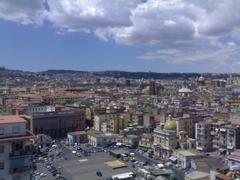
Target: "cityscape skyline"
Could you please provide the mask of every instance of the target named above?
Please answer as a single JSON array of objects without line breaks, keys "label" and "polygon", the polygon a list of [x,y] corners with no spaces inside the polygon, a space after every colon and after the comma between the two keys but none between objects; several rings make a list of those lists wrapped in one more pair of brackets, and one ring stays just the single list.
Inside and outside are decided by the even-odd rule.
[{"label": "cityscape skyline", "polygon": [[33,0],[0,0],[0,180],[116,180],[240,180],[240,0]]},{"label": "cityscape skyline", "polygon": [[201,72],[230,72],[239,72],[239,52],[240,21],[239,4],[236,0],[226,1],[209,0],[204,3],[200,1],[176,0],[169,1],[159,0],[150,0],[146,1],[136,0],[129,2],[122,0],[111,2],[101,0],[83,1],[73,1],[65,0],[57,1],[49,0],[45,1],[39,0],[30,3],[26,0],[19,2],[0,1],[0,22],[1,42],[0,46],[1,56],[0,65],[12,69],[18,69],[32,71],[43,71],[49,69],[62,69],[92,71],[117,70],[136,72]]}]

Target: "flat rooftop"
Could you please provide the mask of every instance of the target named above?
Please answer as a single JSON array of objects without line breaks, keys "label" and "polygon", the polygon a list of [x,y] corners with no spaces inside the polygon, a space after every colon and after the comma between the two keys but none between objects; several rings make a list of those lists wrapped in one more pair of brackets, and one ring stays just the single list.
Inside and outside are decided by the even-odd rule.
[{"label": "flat rooftop", "polygon": [[203,155],[203,154],[195,150],[179,150],[176,152],[184,156],[196,156]]},{"label": "flat rooftop", "polygon": [[73,132],[68,132],[68,135],[74,135],[72,136],[77,135],[84,135],[88,134],[84,131],[75,131]]},{"label": "flat rooftop", "polygon": [[194,171],[190,173],[185,176],[192,179],[194,179],[209,178],[210,175],[207,173],[199,171]]},{"label": "flat rooftop", "polygon": [[22,117],[19,115],[9,115],[7,116],[0,116],[0,124],[6,124],[21,123],[26,123],[26,120]]}]

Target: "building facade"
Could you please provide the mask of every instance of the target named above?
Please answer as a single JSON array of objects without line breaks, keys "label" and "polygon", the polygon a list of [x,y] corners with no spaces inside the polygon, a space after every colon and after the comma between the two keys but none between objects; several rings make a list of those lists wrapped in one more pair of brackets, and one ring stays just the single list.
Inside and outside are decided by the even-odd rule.
[{"label": "building facade", "polygon": [[195,128],[196,144],[196,149],[201,151],[208,152],[206,151],[211,151],[213,147],[212,143],[211,128],[211,123],[207,122],[200,122],[195,124]]},{"label": "building facade", "polygon": [[28,122],[29,129],[35,134],[45,134],[50,136],[53,138],[59,138],[66,137],[68,132],[79,131],[81,131],[85,129],[85,115],[84,111],[76,110],[68,110],[70,111],[52,112],[38,113],[34,113],[26,117],[26,118]]},{"label": "building facade", "polygon": [[176,127],[177,129],[176,121],[170,119],[166,121],[167,122],[163,125],[165,126],[161,125],[155,129],[154,130],[154,149],[155,155],[165,159],[169,158],[172,154],[174,149],[178,148],[177,147],[178,139],[177,141]]},{"label": "building facade", "polygon": [[33,165],[31,161],[31,158],[33,150],[32,140],[34,137],[32,133],[26,130],[26,121],[22,117],[18,116],[0,116],[0,180],[25,180],[30,179],[30,173],[33,169]]}]

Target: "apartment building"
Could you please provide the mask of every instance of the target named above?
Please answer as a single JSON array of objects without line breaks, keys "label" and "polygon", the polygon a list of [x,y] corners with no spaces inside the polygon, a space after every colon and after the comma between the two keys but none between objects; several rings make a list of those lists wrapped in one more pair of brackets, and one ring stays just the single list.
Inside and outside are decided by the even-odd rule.
[{"label": "apartment building", "polygon": [[189,117],[191,116],[188,114],[183,114],[183,116],[178,118],[176,118],[177,128],[177,135],[179,135],[179,133],[183,131],[186,132],[188,137],[193,138],[195,137],[195,126],[193,117]]},{"label": "apartment building", "polygon": [[211,128],[211,124],[212,123],[203,121],[195,124],[195,129],[196,145],[196,149],[202,151],[206,152],[211,151],[213,147],[212,148],[212,143]]},{"label": "apartment building", "polygon": [[221,150],[223,148],[220,141],[220,137],[221,139],[224,137],[221,137],[223,132],[224,135],[222,128],[223,127],[226,125],[230,124],[230,122],[229,121],[213,120],[213,122],[211,124],[211,133],[212,139],[213,149]]},{"label": "apartment building", "polygon": [[240,148],[240,127],[238,126],[231,125],[227,125],[225,126],[220,128],[219,137],[219,150],[225,151],[226,153],[230,154],[230,153],[235,151],[235,150]]},{"label": "apartment building", "polygon": [[107,132],[115,133],[119,133],[120,131],[121,130],[125,128],[125,126],[123,126],[127,123],[124,123],[123,115],[120,113],[106,113],[104,114],[95,115],[94,118],[94,130],[98,131]]},{"label": "apartment building", "polygon": [[30,173],[33,168],[31,161],[31,157],[33,149],[32,141],[30,140],[34,139],[34,135],[29,131],[26,130],[26,121],[20,116],[0,116],[0,180],[26,180],[30,179]]}]

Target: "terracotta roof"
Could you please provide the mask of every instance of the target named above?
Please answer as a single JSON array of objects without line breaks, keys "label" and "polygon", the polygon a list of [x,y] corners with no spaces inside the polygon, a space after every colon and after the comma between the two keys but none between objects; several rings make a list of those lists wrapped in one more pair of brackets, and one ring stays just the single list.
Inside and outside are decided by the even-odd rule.
[{"label": "terracotta roof", "polygon": [[0,116],[0,124],[4,124],[19,123],[26,123],[26,119],[25,121],[24,118],[18,115],[10,115],[6,116]]}]

